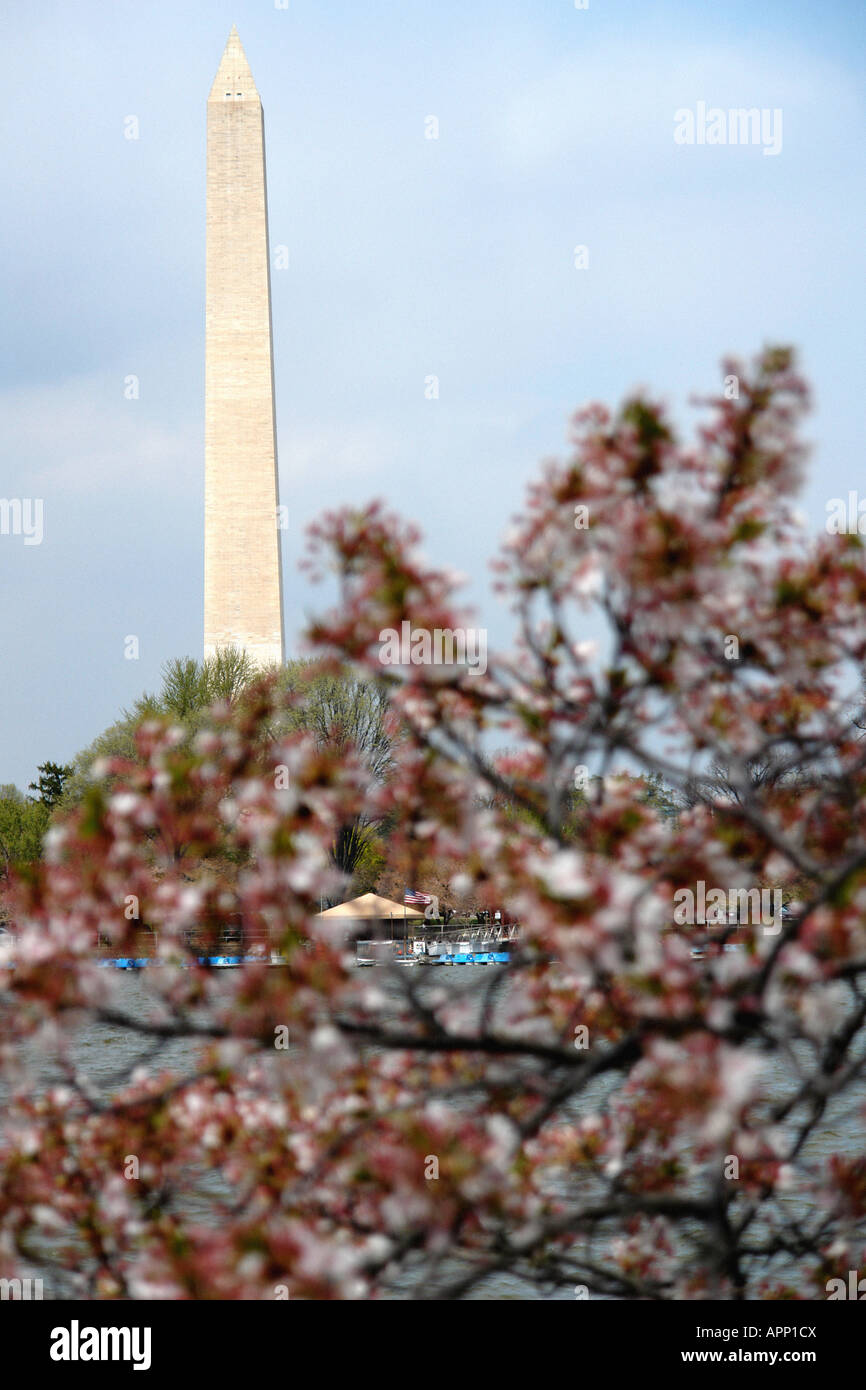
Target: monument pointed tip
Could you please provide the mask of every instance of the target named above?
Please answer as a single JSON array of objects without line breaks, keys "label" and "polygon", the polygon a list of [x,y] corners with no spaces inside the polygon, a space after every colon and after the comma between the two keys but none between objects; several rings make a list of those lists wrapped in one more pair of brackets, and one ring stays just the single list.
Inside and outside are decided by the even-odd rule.
[{"label": "monument pointed tip", "polygon": [[223,100],[231,93],[233,97],[240,97],[257,100],[259,95],[236,27],[233,23],[225,47],[218,71],[211,90],[209,100]]}]

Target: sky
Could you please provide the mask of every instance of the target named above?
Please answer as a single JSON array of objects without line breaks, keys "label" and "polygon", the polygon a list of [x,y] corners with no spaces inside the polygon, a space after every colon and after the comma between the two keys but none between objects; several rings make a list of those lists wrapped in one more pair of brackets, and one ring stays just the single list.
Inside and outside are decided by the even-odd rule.
[{"label": "sky", "polygon": [[[329,598],[298,572],[305,527],[328,507],[377,499],[422,525],[427,558],[467,576],[462,596],[489,630],[490,649],[511,644],[508,614],[491,599],[489,564],[542,459],[567,455],[570,415],[593,398],[613,405],[641,385],[668,403],[687,436],[699,417],[689,398],[719,391],[723,356],[750,356],[768,343],[793,343],[815,394],[806,434],[814,447],[802,507],[814,531],[824,528],[829,499],[866,486],[863,457],[866,6],[859,0],[725,3],[544,0],[203,0],[100,3],[5,0],[0,18],[3,215],[0,219],[0,498],[42,504],[41,543],[10,521],[0,536],[0,782],[26,786],[44,760],[69,761],[144,691],[157,688],[166,659],[202,653],[206,100],[232,23],[237,25],[265,110],[271,253],[287,247],[287,268],[271,268],[281,503],[289,507],[283,557],[288,652],[301,653],[304,624]],[[700,108],[765,110],[782,138],[747,144],[677,143],[675,113]]]}]

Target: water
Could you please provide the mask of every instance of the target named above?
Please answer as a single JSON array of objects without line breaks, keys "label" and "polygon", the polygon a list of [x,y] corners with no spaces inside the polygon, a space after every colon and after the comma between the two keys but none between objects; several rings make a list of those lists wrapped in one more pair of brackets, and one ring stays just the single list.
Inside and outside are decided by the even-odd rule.
[{"label": "water", "polygon": [[[150,1074],[167,1072],[191,1080],[199,1071],[206,1044],[191,1037],[154,1041],[130,1028],[81,1016],[65,1028],[61,1047],[47,1051],[33,1040],[22,1049],[19,1061],[32,1075],[35,1090],[68,1081],[70,1065],[94,1102],[108,1102],[135,1068],[146,1066]],[[499,967],[408,967],[391,973],[378,969],[358,972],[359,987],[374,982],[397,1002],[404,990],[416,987],[423,999],[433,988],[471,997],[506,979]],[[798,1166],[822,1164],[834,1154],[858,1158],[864,1151],[862,1118],[866,1087],[862,1076],[843,1098],[835,1097],[799,1156]],[[139,1020],[157,1015],[160,1005],[163,967],[146,971],[112,972],[113,1009]],[[178,1210],[198,1223],[217,1220],[215,1203],[231,1195],[218,1171],[203,1171],[189,1174],[189,1182],[179,1201]],[[501,1300],[550,1298],[564,1300],[575,1297],[570,1287],[548,1294],[510,1274],[498,1274],[468,1297]],[[614,1094],[621,1079],[611,1074],[597,1080],[580,1097],[570,1100],[559,1113],[561,1122],[599,1111]],[[766,1060],[760,1093],[770,1102],[790,1094],[797,1081],[793,1070],[796,1052],[787,1064],[778,1055]],[[401,1274],[390,1295],[399,1298],[424,1296],[422,1274]],[[46,1297],[71,1297],[76,1287],[63,1276],[49,1282]],[[799,1197],[787,1199],[802,1221],[813,1215]],[[605,1264],[605,1241],[585,1247],[596,1261]],[[212,988],[218,993],[230,986],[227,975],[213,977]],[[7,1097],[0,1081],[0,1104]]]}]

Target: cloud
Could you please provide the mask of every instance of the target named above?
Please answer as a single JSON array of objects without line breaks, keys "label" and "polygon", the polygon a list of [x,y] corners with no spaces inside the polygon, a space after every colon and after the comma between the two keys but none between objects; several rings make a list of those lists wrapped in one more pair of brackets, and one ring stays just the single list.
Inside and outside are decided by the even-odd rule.
[{"label": "cloud", "polygon": [[0,432],[8,461],[3,482],[7,494],[38,495],[45,492],[88,493],[104,489],[127,495],[160,488],[175,493],[201,487],[203,476],[203,427],[195,427],[190,419],[175,425],[152,416],[144,400],[124,399],[124,376],[102,372],[69,377],[58,383],[25,386],[0,394]]},{"label": "cloud", "polygon": [[[535,176],[579,168],[582,174],[617,185],[624,191],[658,177],[660,157],[683,157],[673,144],[674,112],[700,99],[721,107],[782,107],[786,118],[802,117],[804,144],[810,149],[838,149],[840,123],[850,129],[863,119],[862,102],[851,75],[826,58],[791,48],[787,53],[775,45],[765,55],[715,44],[712,49],[668,43],[654,50],[643,43],[630,48],[617,45],[616,64],[597,60],[591,49],[549,66],[523,85],[487,125],[487,142],[501,164]],[[722,151],[706,148],[704,164]],[[717,177],[721,160],[712,166]]]},{"label": "cloud", "polygon": [[281,481],[283,486],[327,481],[329,489],[332,482],[343,479],[371,478],[383,477],[398,461],[401,447],[399,437],[394,431],[377,422],[349,420],[343,425],[294,424],[290,422],[280,429],[279,448]]}]

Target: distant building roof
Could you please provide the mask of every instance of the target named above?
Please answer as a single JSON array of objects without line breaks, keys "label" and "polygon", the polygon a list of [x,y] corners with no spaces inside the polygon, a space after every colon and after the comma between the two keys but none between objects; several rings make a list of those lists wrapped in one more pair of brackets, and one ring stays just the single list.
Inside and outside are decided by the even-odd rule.
[{"label": "distant building roof", "polygon": [[417,910],[369,892],[355,899],[335,906],[316,914],[317,917],[331,919],[337,918],[387,920],[391,918],[404,919],[422,919],[424,914]]}]

